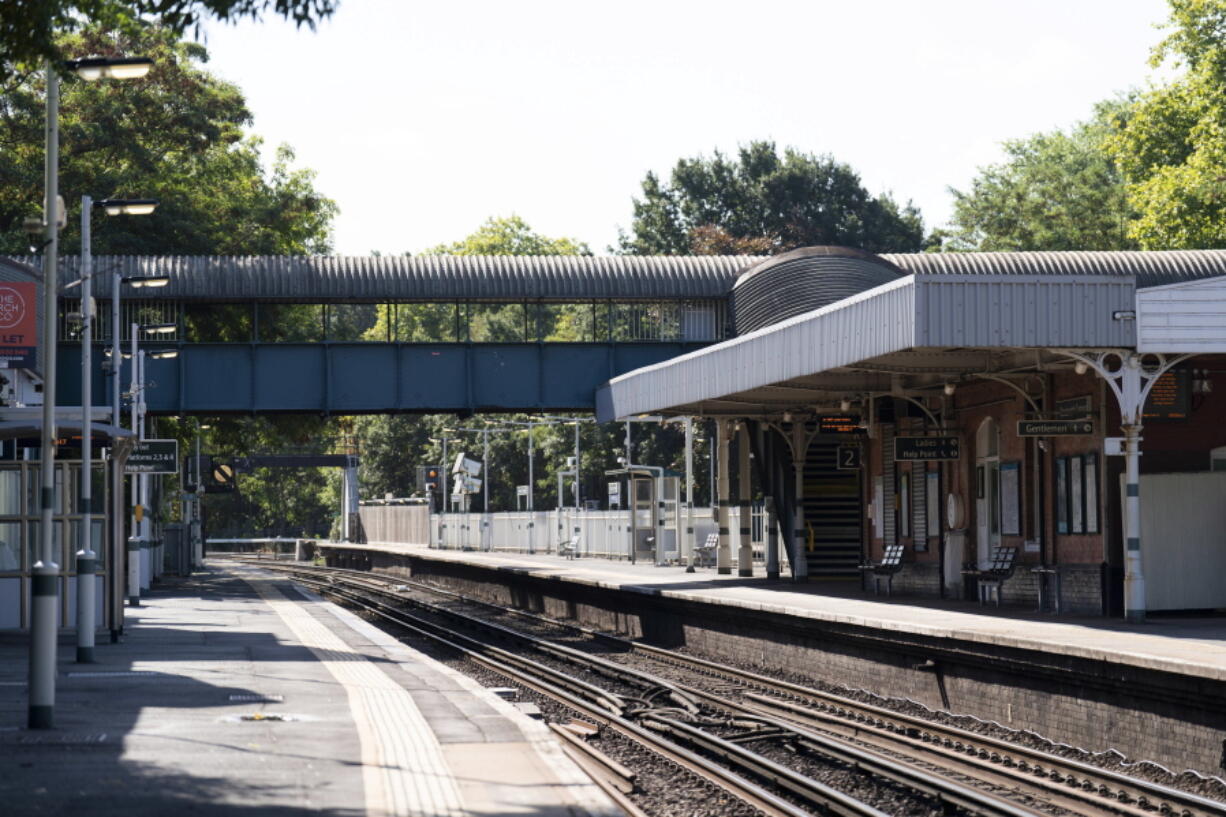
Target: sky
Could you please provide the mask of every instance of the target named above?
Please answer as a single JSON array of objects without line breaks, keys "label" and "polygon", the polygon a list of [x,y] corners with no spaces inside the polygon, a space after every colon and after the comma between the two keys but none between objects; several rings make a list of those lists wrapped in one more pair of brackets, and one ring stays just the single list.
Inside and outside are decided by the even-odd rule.
[{"label": "sky", "polygon": [[967,188],[978,167],[1001,160],[1001,141],[1071,124],[1090,115],[1094,103],[1150,81],[1148,57],[1168,13],[1164,0],[834,0],[579,3],[572,0],[451,0],[341,0],[338,12],[312,32],[271,17],[260,23],[210,24],[201,37],[211,52],[209,70],[243,88],[267,152],[284,142],[296,149],[298,165],[318,171],[317,188],[339,204],[333,250],[341,255],[414,252],[468,235],[488,217],[518,214],[543,235],[576,238],[602,255],[632,223],[632,201],[647,170],[666,176],[677,160],[764,139],[847,162],[870,189],[919,206],[928,230],[947,222],[953,202],[948,187]]}]

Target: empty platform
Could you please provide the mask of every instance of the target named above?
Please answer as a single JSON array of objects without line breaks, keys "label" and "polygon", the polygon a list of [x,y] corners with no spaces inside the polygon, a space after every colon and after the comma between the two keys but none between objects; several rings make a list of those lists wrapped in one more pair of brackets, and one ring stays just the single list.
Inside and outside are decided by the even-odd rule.
[{"label": "empty platform", "polygon": [[120,644],[99,644],[97,665],[76,665],[67,640],[61,645],[55,730],[26,731],[26,644],[15,638],[0,645],[0,799],[4,813],[47,815],[310,815],[597,815],[620,813],[559,749],[544,724],[531,719],[463,675],[388,636],[351,613],[258,568],[213,562],[206,572],[154,591],[141,608],[129,610],[126,636]]}]

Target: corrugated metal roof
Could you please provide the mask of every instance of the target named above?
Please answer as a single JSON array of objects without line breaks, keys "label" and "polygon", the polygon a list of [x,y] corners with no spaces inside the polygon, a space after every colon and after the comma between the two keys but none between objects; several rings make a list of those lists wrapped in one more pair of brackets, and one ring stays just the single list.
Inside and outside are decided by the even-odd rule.
[{"label": "corrugated metal roof", "polygon": [[879,256],[910,273],[995,275],[1136,275],[1137,286],[1142,288],[1210,277],[1226,275],[1226,250],[1181,250],[1175,251],[1016,252],[885,254]]},{"label": "corrugated metal roof", "polygon": [[597,392],[597,416],[601,421],[643,413],[677,411],[736,395],[738,400],[752,397],[752,391],[909,350],[953,347],[987,350],[1078,347],[1127,347],[1135,344],[1134,322],[1113,319],[1113,311],[1132,308],[1135,281],[1128,275],[1048,275],[1025,278],[1013,275],[913,274],[736,338],[614,378]]},{"label": "corrugated metal roof", "polygon": [[[139,298],[211,301],[330,301],[381,302],[435,300],[465,300],[708,299],[725,297],[739,272],[764,259],[753,256],[426,256],[409,257],[171,256],[94,256],[94,268],[99,278],[94,290],[102,298],[109,294],[110,275],[168,275],[172,282],[164,288],[141,290]],[[79,256],[61,257],[60,276],[63,283],[76,279]]]},{"label": "corrugated metal roof", "polygon": [[[761,256],[447,256],[388,257],[294,256],[95,256],[95,268],[100,276],[94,291],[104,298],[109,292],[109,275],[169,274],[173,282],[168,287],[140,292],[140,298],[215,301],[363,301],[464,300],[705,299],[726,297],[740,274],[769,259]],[[991,275],[1134,275],[1140,288],[1226,275],[1226,250],[1190,250],[1184,251],[882,254],[878,257],[908,273]],[[79,257],[61,256],[59,266],[62,284],[76,279]],[[42,264],[36,256],[14,259],[38,269]]]}]

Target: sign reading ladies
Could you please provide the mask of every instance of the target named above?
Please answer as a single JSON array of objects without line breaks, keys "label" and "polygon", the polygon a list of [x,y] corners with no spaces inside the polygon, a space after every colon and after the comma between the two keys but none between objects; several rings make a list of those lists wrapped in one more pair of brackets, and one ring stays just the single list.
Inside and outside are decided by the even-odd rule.
[{"label": "sign reading ladies", "polygon": [[28,282],[0,282],[0,368],[34,368],[36,364],[37,334],[36,307],[37,303],[36,284]]}]

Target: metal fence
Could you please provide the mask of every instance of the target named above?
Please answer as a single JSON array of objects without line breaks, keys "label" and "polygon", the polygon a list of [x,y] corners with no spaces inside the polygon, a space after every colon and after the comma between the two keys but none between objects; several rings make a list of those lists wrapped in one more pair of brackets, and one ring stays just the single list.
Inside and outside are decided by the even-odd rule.
[{"label": "metal fence", "polygon": [[[471,513],[432,514],[430,518],[431,548],[517,553],[559,553],[560,546],[577,539],[574,556],[634,560],[645,558],[643,552],[634,553],[629,510],[578,511],[571,509],[541,512]],[[763,508],[757,503],[751,507],[751,544],[755,563],[764,563],[767,533]],[[718,531],[711,508],[706,507],[693,509],[691,546],[704,543],[709,535]],[[688,517],[681,510],[678,541],[684,545],[676,550],[658,554],[658,562],[679,564],[690,550],[683,542]],[[740,526],[740,509],[732,506],[729,510],[729,528],[735,532]]]}]

